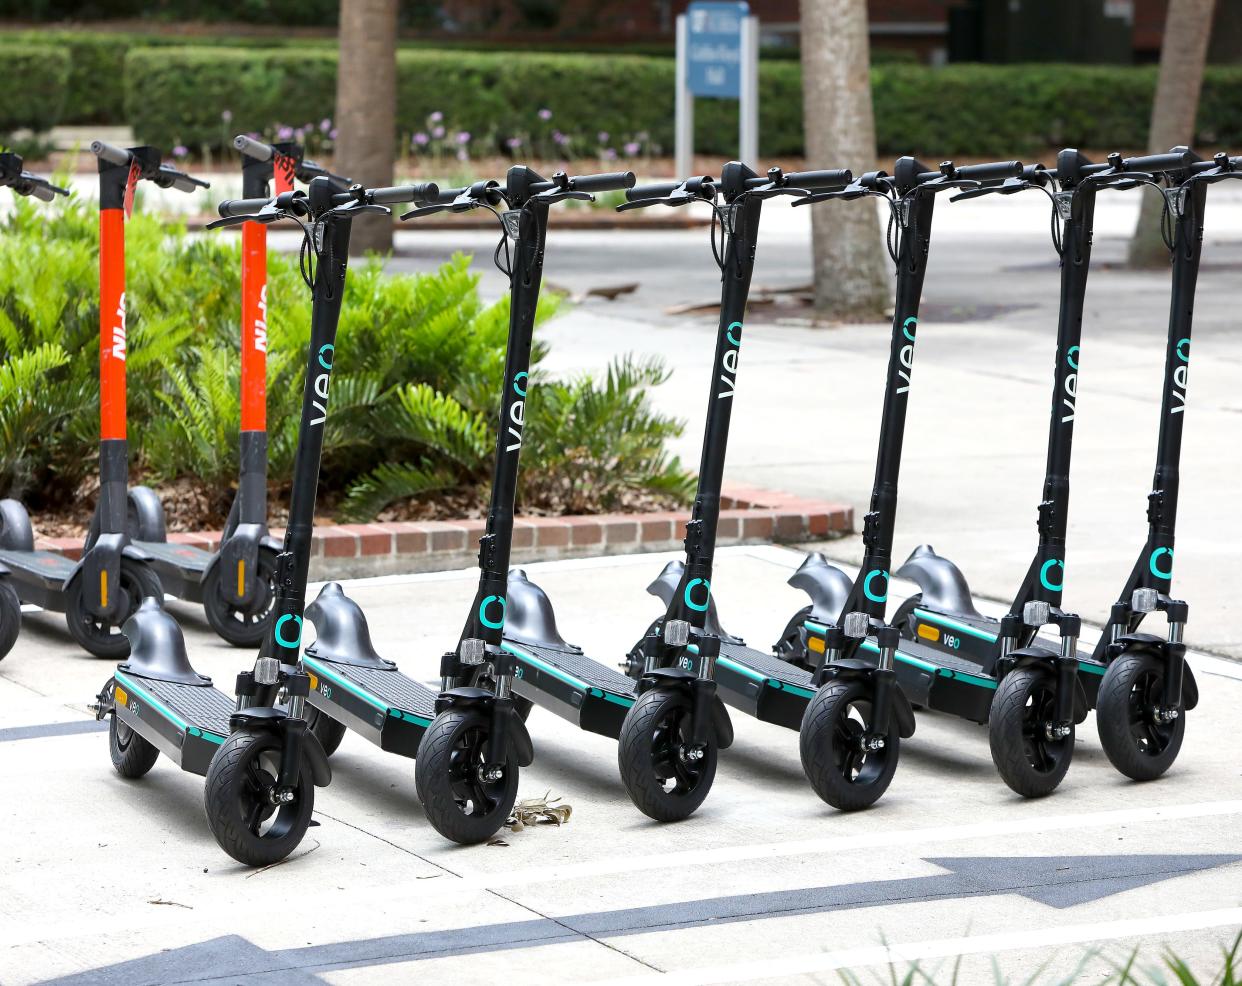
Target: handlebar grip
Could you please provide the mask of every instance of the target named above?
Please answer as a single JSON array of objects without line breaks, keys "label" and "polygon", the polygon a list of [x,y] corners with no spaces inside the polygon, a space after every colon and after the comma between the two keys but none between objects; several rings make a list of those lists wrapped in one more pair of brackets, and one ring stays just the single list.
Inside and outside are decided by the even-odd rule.
[{"label": "handlebar grip", "polygon": [[254,139],[246,135],[237,135],[233,141],[233,147],[244,155],[262,162],[271,160],[275,153],[275,149],[270,145]]},{"label": "handlebar grip", "polygon": [[963,166],[954,169],[953,177],[963,179],[983,182],[1001,180],[1013,177],[1020,177],[1023,173],[1023,164],[1019,161],[1005,161]]},{"label": "handlebar grip", "polygon": [[45,202],[50,202],[54,200],[56,196],[56,192],[51,185],[42,183],[35,183],[31,189],[31,194],[35,197]]},{"label": "handlebar grip", "polygon": [[439,190],[435,182],[417,184],[377,188],[370,191],[367,198],[373,203],[382,205],[413,202],[438,202]]},{"label": "handlebar grip", "polygon": [[231,199],[220,202],[218,206],[218,214],[224,218],[231,218],[256,214],[264,207],[274,202],[275,198],[265,198],[241,199]]},{"label": "handlebar grip", "polygon": [[97,157],[114,165],[125,166],[130,163],[132,156],[128,150],[116,147],[103,141],[96,140],[91,142],[91,150]]},{"label": "handlebar grip", "polygon": [[205,188],[210,187],[209,183],[181,173],[175,173],[171,179],[171,187],[179,191],[186,192],[194,192],[199,188]]},{"label": "handlebar grip", "polygon": [[786,185],[793,188],[801,188],[811,191],[837,189],[844,188],[852,182],[853,175],[849,168],[788,173],[784,175]]},{"label": "handlebar grip", "polygon": [[634,187],[636,179],[632,171],[619,172],[571,177],[569,186],[572,190],[591,193],[615,190],[628,190]]},{"label": "handlebar grip", "polygon": [[1176,171],[1188,168],[1195,160],[1194,156],[1189,150],[1126,158],[1123,162],[1124,171],[1147,172],[1145,173]]},{"label": "handlebar grip", "polygon": [[652,199],[666,198],[682,186],[681,182],[674,181],[663,183],[656,183],[641,185],[636,185],[627,189],[625,193],[626,200],[630,202]]}]

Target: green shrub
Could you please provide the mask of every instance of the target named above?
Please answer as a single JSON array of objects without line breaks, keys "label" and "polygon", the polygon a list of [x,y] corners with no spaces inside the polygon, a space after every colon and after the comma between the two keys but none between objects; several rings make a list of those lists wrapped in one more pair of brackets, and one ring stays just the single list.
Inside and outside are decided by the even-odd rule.
[{"label": "green shrub", "polygon": [[[508,322],[508,301],[484,306],[467,257],[457,256],[430,275],[388,276],[375,259],[352,266],[340,326],[320,493],[327,504],[342,502],[348,516],[366,518],[400,500],[439,488],[479,506],[489,470]],[[127,225],[127,304],[130,446],[137,472],[156,481],[188,480],[221,515],[227,510],[238,467],[239,311],[239,243],[236,237],[216,235],[190,239],[182,226],[164,223],[138,209]],[[93,207],[76,199],[48,207],[19,200],[0,230],[0,496],[25,495],[36,509],[75,502],[97,469],[98,395],[97,217]],[[603,382],[549,380],[537,367],[546,350],[537,344],[533,353],[532,423],[520,494],[524,508],[544,512],[611,510],[642,497],[688,493],[688,477],[663,448],[665,439],[680,433],[680,424],[650,410],[644,389],[663,376],[660,367],[621,362]],[[310,303],[294,254],[269,257],[268,382],[270,476],[278,496],[286,492],[296,440]],[[541,300],[541,318],[553,314],[557,299]]]},{"label": "green shrub", "polygon": [[59,122],[66,103],[70,58],[63,50],[47,45],[11,46],[0,45],[0,76],[8,81],[6,94],[0,102],[0,135],[19,129],[28,129],[38,132],[46,131]]}]

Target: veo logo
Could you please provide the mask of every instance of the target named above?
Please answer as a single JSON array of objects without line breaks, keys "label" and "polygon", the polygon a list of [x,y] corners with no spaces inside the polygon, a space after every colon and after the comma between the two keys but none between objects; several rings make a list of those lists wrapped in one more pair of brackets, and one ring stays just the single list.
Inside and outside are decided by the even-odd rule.
[{"label": "veo logo", "polygon": [[907,394],[911,384],[915,337],[918,321],[916,316],[911,316],[906,319],[902,327],[902,334],[907,341],[900,350],[898,356],[899,363],[898,372],[899,377],[904,381],[904,385],[897,386],[896,394]]},{"label": "veo logo", "polygon": [[126,317],[126,303],[125,292],[121,293],[115,315],[117,320],[112,327],[112,345],[110,350],[112,357],[125,363],[127,350]]},{"label": "veo logo", "polygon": [[519,451],[522,446],[522,434],[524,426],[524,399],[527,393],[528,372],[522,371],[514,375],[512,385],[513,391],[520,399],[512,403],[509,408],[509,424],[507,430],[513,442],[505,448],[507,452]]},{"label": "veo logo", "polygon": [[256,351],[267,354],[267,324],[266,320],[267,308],[267,287],[265,283],[260,291],[258,306],[258,315],[253,322],[253,346]]},{"label": "veo logo", "polygon": [[333,344],[326,344],[320,348],[318,355],[318,361],[323,371],[316,376],[313,385],[314,392],[319,399],[312,399],[312,407],[319,412],[319,417],[311,419],[310,425],[322,425],[326,419],[326,406],[328,397],[334,350]]},{"label": "veo logo", "polygon": [[742,322],[734,321],[726,328],[726,339],[734,348],[726,350],[722,358],[720,380],[724,388],[717,394],[717,399],[732,398],[735,392],[736,375],[738,367]]},{"label": "veo logo", "polygon": [[1067,374],[1063,383],[1064,392],[1062,399],[1062,403],[1067,412],[1061,419],[1062,424],[1074,421],[1076,408],[1076,392],[1079,346],[1071,346],[1067,352],[1066,357],[1066,362],[1073,372]]},{"label": "veo logo", "polygon": [[1172,375],[1173,379],[1173,387],[1170,394],[1176,403],[1170,410],[1170,414],[1178,414],[1184,411],[1186,404],[1186,394],[1188,378],[1188,370],[1190,338],[1181,338],[1175,348],[1175,353],[1178,359],[1182,361],[1182,365],[1175,367]]}]

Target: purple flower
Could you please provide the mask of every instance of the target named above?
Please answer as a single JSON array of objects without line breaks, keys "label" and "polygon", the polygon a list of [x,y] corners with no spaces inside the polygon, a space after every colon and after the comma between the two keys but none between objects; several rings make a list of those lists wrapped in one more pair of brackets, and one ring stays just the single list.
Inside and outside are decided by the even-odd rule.
[{"label": "purple flower", "polygon": [[293,131],[293,135],[296,140],[300,142],[304,139],[306,131],[302,128],[298,128]]},{"label": "purple flower", "polygon": [[329,131],[328,136],[330,140],[335,141],[338,135],[338,129],[334,127]]},{"label": "purple flower", "polygon": [[232,110],[226,109],[222,111],[221,116],[222,121],[227,124],[233,120],[233,115]]},{"label": "purple flower", "polygon": [[188,155],[188,149],[183,145],[179,144],[172,149],[172,153],[175,158],[183,158]]},{"label": "purple flower", "polygon": [[468,144],[471,139],[471,134],[466,131],[459,131],[456,135],[456,140],[458,144]]},{"label": "purple flower", "polygon": [[277,136],[278,140],[285,141],[292,139],[294,132],[292,128],[287,126],[282,125],[277,128]]},{"label": "purple flower", "polygon": [[437,140],[442,139],[445,135],[445,127],[437,125],[431,130],[431,136]]},{"label": "purple flower", "polygon": [[553,115],[552,111],[548,108],[542,108],[538,111],[538,115],[541,120],[547,121],[551,119]]},{"label": "purple flower", "polygon": [[412,144],[419,147],[425,146],[429,142],[429,138],[427,134],[421,131],[414,134],[412,138]]},{"label": "purple flower", "polygon": [[443,119],[443,113],[437,110],[431,113],[428,118],[429,122],[434,123],[440,123]]},{"label": "purple flower", "polygon": [[523,143],[521,137],[510,137],[505,142],[507,147],[511,150],[515,150],[521,148]]},{"label": "purple flower", "polygon": [[570,139],[567,135],[558,130],[553,132],[552,136],[553,142],[560,146],[564,146],[569,143]]},{"label": "purple flower", "polygon": [[607,144],[610,138],[610,134],[606,131],[599,131],[597,134],[598,143],[603,144]]},{"label": "purple flower", "polygon": [[457,150],[456,157],[459,162],[466,162],[470,160],[468,151],[464,147]]},{"label": "purple flower", "polygon": [[319,125],[320,132],[327,133],[332,130],[332,121],[328,118],[324,118]]},{"label": "purple flower", "polygon": [[641,144],[635,141],[625,143],[623,150],[626,156],[632,157],[638,155],[641,150]]},{"label": "purple flower", "polygon": [[617,156],[616,151],[611,147],[602,149],[600,153],[603,160],[613,161]]}]

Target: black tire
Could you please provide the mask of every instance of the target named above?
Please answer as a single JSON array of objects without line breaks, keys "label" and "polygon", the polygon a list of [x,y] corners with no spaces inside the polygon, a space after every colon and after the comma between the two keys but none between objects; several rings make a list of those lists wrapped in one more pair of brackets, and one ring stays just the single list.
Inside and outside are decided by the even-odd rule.
[{"label": "black tire", "polygon": [[347,730],[345,725],[321,710],[312,706],[309,702],[304,705],[304,715],[309,731],[315,735],[324,751],[325,755],[330,756],[338,749]]},{"label": "black tire", "polygon": [[[491,665],[485,665],[469,679],[471,686],[484,689],[495,694],[496,690],[495,680],[491,673]],[[523,722],[527,721],[534,704],[529,700],[511,691],[510,696],[515,711]]]},{"label": "black tire", "polygon": [[145,597],[154,597],[162,602],[164,597],[162,585],[156,573],[145,564],[137,560],[123,557],[121,561],[120,590],[125,596],[114,623],[96,618],[86,607],[82,589],[82,576],[75,578],[69,587],[66,596],[66,622],[71,636],[86,651],[96,657],[118,661],[128,656],[130,651],[129,640],[120,630],[126,620],[135,613]]},{"label": "black tire", "polygon": [[636,807],[650,818],[662,822],[675,822],[689,817],[705,800],[713,784],[717,766],[718,752],[714,733],[710,734],[701,759],[697,764],[689,762],[681,755],[691,739],[692,698],[682,689],[656,687],[644,692],[626,714],[619,737],[618,762],[623,783]]},{"label": "black tire", "polygon": [[491,726],[489,713],[479,708],[447,709],[436,717],[421,741],[415,765],[416,791],[429,821],[440,835],[464,846],[489,840],[508,820],[516,799],[519,777],[519,766],[511,759],[504,766],[502,779],[489,783],[478,777]]},{"label": "black tire", "polygon": [[992,759],[1005,782],[1015,793],[1028,798],[1041,798],[1052,793],[1064,777],[1072,760],[1075,735],[1073,724],[1068,735],[1060,739],[1048,739],[1045,727],[1053,721],[1056,689],[1056,675],[1046,667],[1028,666],[1013,671],[1002,679],[992,703],[989,715],[989,736]]},{"label": "black tire", "polygon": [[279,770],[282,742],[279,736],[270,732],[243,732],[232,733],[215,753],[207,774],[204,798],[209,827],[222,849],[238,862],[251,867],[266,866],[283,860],[299,846],[309,826],[314,806],[314,786],[309,767],[303,762],[294,802],[276,807],[267,802],[266,791],[273,785]]},{"label": "black tire", "polygon": [[1110,761],[1122,774],[1136,781],[1154,780],[1164,774],[1178,757],[1185,733],[1185,710],[1171,723],[1156,723],[1151,713],[1153,707],[1160,705],[1163,695],[1163,663],[1158,656],[1146,651],[1124,653],[1110,664],[1100,685],[1097,701],[1096,722],[1100,741]]},{"label": "black tire", "polygon": [[275,598],[275,554],[266,548],[258,551],[258,578],[261,589],[253,606],[245,610],[236,607],[226,599],[221,584],[224,574],[220,563],[214,566],[203,581],[203,607],[209,625],[226,642],[237,647],[255,647],[262,643],[271,627]]},{"label": "black tire", "polygon": [[900,738],[895,721],[891,721],[883,750],[861,750],[858,740],[869,730],[872,719],[871,688],[866,680],[855,678],[831,680],[818,690],[804,712],[800,730],[800,753],[804,771],[816,793],[827,803],[838,810],[855,811],[871,806],[885,793],[895,773],[900,753]]},{"label": "black tire", "polygon": [[109,749],[112,763],[117,773],[126,778],[135,779],[140,778],[150,771],[157,761],[159,754],[158,749],[121,721],[114,712],[110,717],[109,730]]},{"label": "black tire", "polygon": [[0,659],[4,658],[10,652],[18,637],[21,625],[21,608],[20,600],[16,592],[6,579],[0,579]]},{"label": "black tire", "polygon": [[806,606],[795,613],[786,626],[773,649],[775,656],[805,670],[814,671],[818,665],[818,655],[813,655],[807,650],[803,625],[806,619],[811,615],[812,607]]}]

